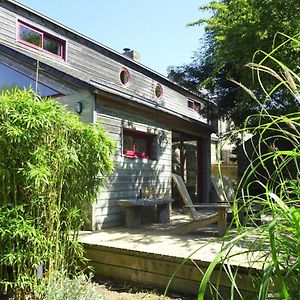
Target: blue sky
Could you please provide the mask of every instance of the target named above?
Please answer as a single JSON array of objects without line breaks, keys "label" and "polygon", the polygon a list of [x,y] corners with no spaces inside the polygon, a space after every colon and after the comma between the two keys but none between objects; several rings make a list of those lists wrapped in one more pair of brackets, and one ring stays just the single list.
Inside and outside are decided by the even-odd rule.
[{"label": "blue sky", "polygon": [[84,0],[50,0],[46,1],[36,0],[17,0],[21,3],[111,48],[121,53],[124,48],[134,49],[140,53],[141,59],[141,63],[158,72],[166,76],[167,66],[176,66],[190,62],[193,52],[200,47],[199,39],[203,36],[204,28],[199,26],[189,27],[186,26],[187,23],[207,16],[198,10],[199,6],[209,2],[209,0]]}]

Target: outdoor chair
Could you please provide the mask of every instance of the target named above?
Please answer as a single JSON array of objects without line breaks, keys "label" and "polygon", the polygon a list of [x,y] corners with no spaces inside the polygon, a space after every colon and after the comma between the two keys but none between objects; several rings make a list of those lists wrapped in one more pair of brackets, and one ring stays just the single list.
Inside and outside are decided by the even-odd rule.
[{"label": "outdoor chair", "polygon": [[220,202],[224,203],[224,202],[229,204],[233,203],[233,200],[235,195],[235,191],[233,187],[233,183],[231,179],[227,176],[221,176],[223,177],[211,175],[212,190],[214,193],[213,192],[215,202]]},{"label": "outdoor chair", "polygon": [[237,206],[239,220],[242,225],[246,225],[249,219],[255,220],[255,223],[259,224],[261,221],[261,217],[262,205],[260,204],[253,203],[245,205],[244,201],[242,199],[234,200],[235,196],[235,192],[230,178],[224,175],[221,179],[219,176],[213,176],[212,174],[211,178],[213,195],[215,196],[214,199],[217,203],[222,203],[220,204],[226,203],[229,205],[230,209],[227,210],[227,220],[232,221],[233,215],[233,209],[234,201]]},{"label": "outdoor chair", "polygon": [[[184,207],[188,209],[191,220],[190,222],[181,225],[172,231],[175,234],[185,234],[193,231],[200,228],[206,227],[211,224],[217,223],[218,227],[218,232],[219,236],[223,236],[225,234],[227,225],[226,222],[226,211],[230,206],[225,203],[211,203],[199,204],[195,205],[192,201],[184,183],[182,177],[176,174],[172,174],[173,181],[175,184],[182,198],[184,203]],[[216,211],[206,216],[201,215],[201,209],[205,209],[210,208]],[[196,210],[197,207],[199,211]]]}]

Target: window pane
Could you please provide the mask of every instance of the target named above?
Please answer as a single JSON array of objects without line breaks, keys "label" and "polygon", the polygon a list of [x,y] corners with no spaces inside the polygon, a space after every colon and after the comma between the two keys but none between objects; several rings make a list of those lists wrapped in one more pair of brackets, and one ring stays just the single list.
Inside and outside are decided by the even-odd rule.
[{"label": "window pane", "polygon": [[43,49],[48,51],[56,55],[61,56],[61,43],[53,38],[44,36],[44,40]]},{"label": "window pane", "polygon": [[130,79],[130,75],[129,71],[125,68],[123,68],[120,73],[120,80],[123,85],[125,85],[129,84]]},{"label": "window pane", "polygon": [[147,143],[145,138],[141,138],[135,137],[135,142],[134,140],[135,146],[135,151],[138,153],[147,153]]},{"label": "window pane", "polygon": [[147,151],[147,139],[145,138],[134,136],[124,134],[123,149],[126,151],[133,151],[136,153],[146,153]]},{"label": "window pane", "polygon": [[188,107],[192,109],[194,108],[194,102],[189,100],[188,101]]},{"label": "window pane", "polygon": [[200,103],[196,102],[194,102],[194,108],[199,114],[200,112],[200,107],[201,109]]},{"label": "window pane", "polygon": [[163,91],[162,86],[159,84],[157,84],[155,88],[155,95],[157,99],[158,97],[158,99],[162,97]]},{"label": "window pane", "polygon": [[123,153],[125,157],[136,158],[145,158],[149,159],[151,156],[153,143],[154,135],[146,133],[124,129],[123,134]]},{"label": "window pane", "polygon": [[125,150],[134,150],[133,145],[134,145],[134,141],[132,136],[126,135],[124,132],[123,148]]},{"label": "window pane", "polygon": [[42,43],[42,35],[39,33],[35,31],[20,24],[19,31],[19,37],[20,39],[36,46],[41,47]]},{"label": "window pane", "polygon": [[[25,89],[24,88],[28,89],[32,88],[34,90],[36,85],[35,80],[9,67],[1,63],[0,64],[0,91],[5,90],[11,89],[17,87],[21,89]],[[38,93],[42,96],[51,96],[59,94],[60,93],[40,83],[38,83]]]}]

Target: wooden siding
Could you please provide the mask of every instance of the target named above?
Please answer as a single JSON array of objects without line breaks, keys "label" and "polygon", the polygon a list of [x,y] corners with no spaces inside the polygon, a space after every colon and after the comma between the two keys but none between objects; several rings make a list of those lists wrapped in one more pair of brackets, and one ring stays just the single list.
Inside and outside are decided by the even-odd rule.
[{"label": "wooden siding", "polygon": [[[94,44],[89,40],[75,34],[62,27],[60,27],[32,13],[24,11],[21,9],[10,7],[11,12],[8,10],[9,4],[0,2],[0,29],[1,43],[49,65],[86,82],[102,86],[108,87],[113,94],[116,91],[127,94],[140,99],[146,103],[150,102],[165,108],[171,112],[179,112],[184,115],[196,120],[206,122],[206,116],[201,116],[195,111],[188,108],[187,103],[188,99],[187,92],[183,90],[181,93],[163,83],[172,84],[163,77],[156,74],[152,76],[146,75],[142,73],[143,67],[139,64],[135,65],[131,60],[119,55],[114,52],[110,55],[109,50],[104,51],[98,43]],[[20,15],[22,20],[56,36],[67,41],[67,57],[66,62],[21,44],[16,41],[16,22]],[[125,66],[128,69],[132,77],[131,84],[124,86],[120,83],[119,76],[120,69]],[[163,89],[163,95],[162,99],[156,100],[154,91],[158,81]],[[189,96],[199,101],[195,96]],[[114,58],[119,56],[119,60]]]},{"label": "wooden siding", "polygon": [[[143,119],[143,122],[138,122],[137,118],[134,114],[130,115],[123,113],[123,118],[119,116],[121,112],[110,110],[106,107],[105,114],[98,112],[97,119],[106,130],[109,137],[111,137],[116,143],[117,150],[114,158],[115,170],[113,174],[107,179],[107,184],[101,191],[97,202],[93,207],[93,229],[97,229],[107,227],[124,224],[124,209],[116,203],[116,200],[124,198],[138,198],[142,188],[149,188],[154,196],[170,196],[171,190],[171,131],[149,119]],[[122,155],[122,134],[123,128],[134,128],[139,131],[144,132],[154,132],[158,136],[157,141],[156,160],[144,159],[135,159],[127,158]],[[164,138],[159,139],[160,136]]]}]

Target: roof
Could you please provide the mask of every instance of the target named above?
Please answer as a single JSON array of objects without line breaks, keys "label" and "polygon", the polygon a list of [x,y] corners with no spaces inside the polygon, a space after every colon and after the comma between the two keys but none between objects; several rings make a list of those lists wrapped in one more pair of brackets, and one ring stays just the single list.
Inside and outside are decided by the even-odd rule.
[{"label": "roof", "polygon": [[92,39],[52,19],[14,0],[0,0],[5,2],[11,5],[17,6],[20,10],[19,11],[20,14],[22,10],[32,14],[59,28],[67,31],[68,33],[76,35],[77,39],[81,39],[88,46],[95,48],[102,54],[110,57],[122,63],[124,63],[131,68],[143,74],[156,80],[178,92],[188,97],[198,98],[204,101],[210,102],[207,98],[201,97],[197,94],[190,91],[174,82],[170,80],[166,77],[161,74],[138,62]]}]

